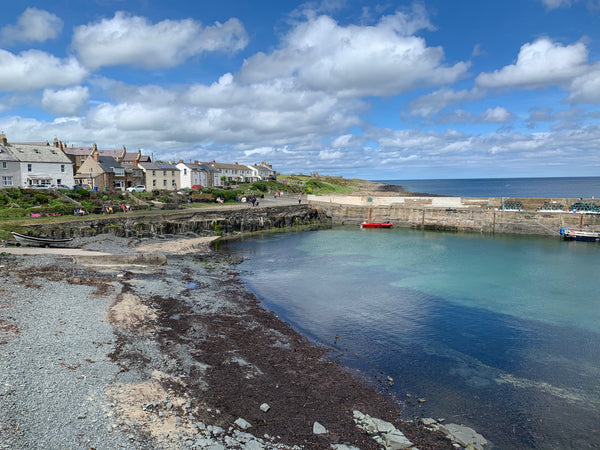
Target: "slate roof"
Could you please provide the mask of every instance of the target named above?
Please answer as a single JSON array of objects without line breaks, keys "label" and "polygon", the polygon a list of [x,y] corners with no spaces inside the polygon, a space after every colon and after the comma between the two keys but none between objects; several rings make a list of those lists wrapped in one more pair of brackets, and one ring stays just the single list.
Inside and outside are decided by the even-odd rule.
[{"label": "slate roof", "polygon": [[156,163],[146,162],[140,162],[139,166],[147,170],[175,170],[179,171],[179,170],[175,165],[167,163],[155,162]]},{"label": "slate roof", "polygon": [[111,156],[106,156],[100,155],[99,158],[98,164],[104,172],[113,172],[112,168],[123,168],[119,162],[114,158]]},{"label": "slate roof", "polygon": [[43,145],[19,144],[10,144],[4,148],[7,148],[15,156],[18,161],[25,162],[49,163],[72,164],[71,161],[62,150],[53,146]]}]

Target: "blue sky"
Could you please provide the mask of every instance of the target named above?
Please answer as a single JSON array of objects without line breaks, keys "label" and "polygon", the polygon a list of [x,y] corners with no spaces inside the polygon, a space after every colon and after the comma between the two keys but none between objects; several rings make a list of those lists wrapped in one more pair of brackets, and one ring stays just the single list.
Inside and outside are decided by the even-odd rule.
[{"label": "blue sky", "polygon": [[138,150],[162,160],[212,160],[244,163],[269,162],[281,173],[312,173],[378,179],[580,176],[600,176],[600,0],[478,0],[372,1],[328,0],[306,3],[290,1],[242,1],[194,2],[175,0],[57,0],[49,1],[3,2],[0,29],[0,128],[11,142],[51,141],[55,138],[74,146]]}]

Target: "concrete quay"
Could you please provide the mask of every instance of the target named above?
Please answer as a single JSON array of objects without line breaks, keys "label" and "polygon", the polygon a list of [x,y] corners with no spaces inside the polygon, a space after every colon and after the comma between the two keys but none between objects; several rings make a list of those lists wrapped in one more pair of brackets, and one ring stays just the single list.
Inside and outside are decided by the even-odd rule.
[{"label": "concrete quay", "polygon": [[555,236],[562,227],[600,229],[600,214],[588,213],[576,213],[568,211],[549,211],[537,210],[545,201],[568,206],[581,199],[510,199],[520,202],[526,209],[518,210],[501,210],[504,199],[499,198],[427,197],[358,195],[354,196],[345,195],[318,196],[309,195],[307,200],[310,205],[323,209],[326,215],[332,218],[332,225],[357,225],[371,217],[373,222],[392,221],[395,227],[429,230],[478,232],[483,233],[506,233]]}]

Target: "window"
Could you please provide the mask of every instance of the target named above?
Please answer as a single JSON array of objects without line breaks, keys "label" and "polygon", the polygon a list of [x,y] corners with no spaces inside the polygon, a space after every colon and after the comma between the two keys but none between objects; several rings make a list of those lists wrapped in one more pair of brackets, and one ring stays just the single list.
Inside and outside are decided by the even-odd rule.
[{"label": "window", "polygon": [[154,170],[152,170],[152,176],[156,176],[156,171]]},{"label": "window", "polygon": [[1,168],[3,169],[7,169],[7,162],[3,161],[1,164]]},{"label": "window", "polygon": [[28,172],[32,172],[32,164],[27,164],[27,170]]},{"label": "window", "polygon": [[2,179],[2,186],[13,186],[13,177],[11,176],[3,176]]},{"label": "window", "polygon": [[171,176],[174,176],[174,171],[171,171]]},{"label": "window", "polygon": [[165,180],[163,180],[163,187],[166,187],[167,185],[167,181]]},{"label": "window", "polygon": [[65,170],[65,165],[63,165],[65,164],[61,165],[61,172],[63,172],[64,174]]},{"label": "window", "polygon": [[156,187],[156,180],[153,180],[153,187]]},{"label": "window", "polygon": [[187,175],[187,170],[188,169],[184,168],[184,175]]},{"label": "window", "polygon": [[163,176],[166,176],[166,170],[163,170]]},{"label": "window", "polygon": [[125,173],[124,169],[122,168],[113,168],[113,173],[117,176],[123,176]]}]

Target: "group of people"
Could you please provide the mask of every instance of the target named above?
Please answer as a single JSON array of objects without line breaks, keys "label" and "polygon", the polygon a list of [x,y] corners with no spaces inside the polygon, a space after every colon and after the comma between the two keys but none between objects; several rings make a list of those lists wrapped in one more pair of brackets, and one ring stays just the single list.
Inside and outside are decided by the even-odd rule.
[{"label": "group of people", "polygon": [[77,216],[83,216],[87,214],[85,210],[81,208],[77,208],[74,212],[74,215]]},{"label": "group of people", "polygon": [[[114,212],[114,208],[110,205],[104,205],[102,208],[102,213],[105,214],[113,214]],[[120,204],[120,208],[124,214],[131,211],[131,209],[130,205]]]}]

